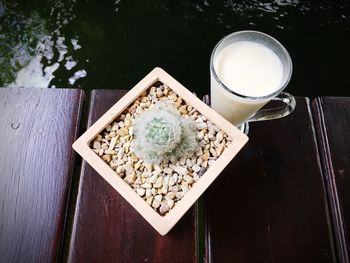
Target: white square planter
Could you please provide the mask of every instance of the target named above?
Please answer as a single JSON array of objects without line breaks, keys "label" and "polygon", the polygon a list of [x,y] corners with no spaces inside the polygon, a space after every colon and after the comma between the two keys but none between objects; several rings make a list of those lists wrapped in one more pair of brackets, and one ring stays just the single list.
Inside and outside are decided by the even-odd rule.
[{"label": "white square planter", "polygon": [[[73,148],[117,191],[162,235],[167,234],[170,230],[179,220],[209,186],[221,172],[225,167],[235,156],[248,140],[248,137],[227,121],[199,99],[163,70],[160,68],[155,68],[112,107],[98,120],[79,138],[73,143]],[[185,100],[187,104],[193,107],[218,127],[230,137],[232,138],[232,142],[221,155],[208,169],[196,183],[175,206],[168,214],[162,216],[155,211],[106,163],[88,146],[94,138],[104,130],[106,126],[112,122],[127,108],[145,91],[153,84],[158,81],[165,84]]]}]

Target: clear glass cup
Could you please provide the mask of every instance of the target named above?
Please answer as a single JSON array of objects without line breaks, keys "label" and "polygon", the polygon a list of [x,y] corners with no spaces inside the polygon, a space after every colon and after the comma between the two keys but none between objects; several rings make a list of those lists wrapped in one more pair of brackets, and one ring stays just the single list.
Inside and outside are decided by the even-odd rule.
[{"label": "clear glass cup", "polygon": [[[248,122],[270,120],[284,117],[290,114],[294,109],[296,104],[295,99],[292,95],[283,91],[287,85],[292,75],[292,62],[289,54],[282,44],[272,37],[264,33],[256,31],[239,31],[231,34],[220,40],[213,50],[210,59],[211,89],[211,107],[221,115],[236,126],[241,128],[244,132],[248,133]],[[237,41],[250,41],[262,44],[274,52],[278,57],[282,63],[283,71],[282,81],[278,89],[273,93],[263,96],[248,96],[240,94],[225,86],[218,76],[214,66],[218,55],[225,47]],[[260,109],[271,100],[277,100],[283,103],[283,107],[273,107]]]}]

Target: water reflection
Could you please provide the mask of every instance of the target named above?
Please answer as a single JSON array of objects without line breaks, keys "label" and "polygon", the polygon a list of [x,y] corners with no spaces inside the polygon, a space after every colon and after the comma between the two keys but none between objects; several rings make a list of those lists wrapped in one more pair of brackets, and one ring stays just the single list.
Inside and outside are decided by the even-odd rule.
[{"label": "water reflection", "polygon": [[[74,58],[74,51],[81,48],[78,38],[67,39],[62,32],[64,29],[75,16],[72,12],[74,6],[74,2],[69,2],[69,4],[65,4],[61,1],[49,1],[49,16],[54,17],[53,21],[42,18],[47,17],[44,11],[31,11],[16,3],[8,4],[2,3],[0,10],[2,24],[0,38],[1,36],[0,49],[1,54],[0,67],[0,86],[15,87],[56,87],[50,84],[55,77],[55,71],[64,66],[67,71],[72,70],[78,63]],[[86,70],[77,70],[68,80],[69,84],[73,85],[78,79],[87,76]]]},{"label": "water reflection", "polygon": [[145,74],[155,66],[162,66],[199,95],[209,92],[209,76],[208,63],[211,50],[220,38],[234,31],[248,29],[263,31],[276,37],[286,46],[291,53],[295,67],[290,92],[301,95],[320,94],[330,94],[331,85],[347,91],[350,84],[345,71],[347,65],[343,58],[349,55],[347,36],[350,32],[349,5],[346,0],[333,1],[327,0],[312,1],[308,0],[220,0],[175,1],[167,0],[132,1],[70,0],[40,0],[34,1],[14,0],[9,3],[0,1],[0,86],[53,87],[80,87],[85,89],[108,88],[130,88]]},{"label": "water reflection", "polygon": [[17,72],[26,67],[27,67],[36,55],[38,42],[45,35],[46,31],[45,22],[41,20],[39,15],[35,12],[32,12],[29,16],[25,14],[9,9],[3,3],[1,6],[1,21],[0,48],[1,55],[0,58],[0,85],[3,86],[15,81]]}]

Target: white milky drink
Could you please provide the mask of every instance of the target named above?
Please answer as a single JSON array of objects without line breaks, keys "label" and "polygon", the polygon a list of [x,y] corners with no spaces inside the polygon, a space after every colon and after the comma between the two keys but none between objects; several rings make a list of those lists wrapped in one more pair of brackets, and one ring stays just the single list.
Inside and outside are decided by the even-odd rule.
[{"label": "white milky drink", "polygon": [[[222,87],[212,74],[211,79],[211,104],[212,108],[229,121],[235,125],[239,125],[253,115],[259,109],[265,105],[272,98],[260,99],[249,99],[249,97],[259,98],[270,95],[280,89],[283,78],[283,66],[279,57],[270,49],[264,45],[256,42],[248,41],[239,41],[226,45],[214,58],[213,64],[216,75],[228,90]],[[233,93],[241,94],[241,97],[234,95]]]}]

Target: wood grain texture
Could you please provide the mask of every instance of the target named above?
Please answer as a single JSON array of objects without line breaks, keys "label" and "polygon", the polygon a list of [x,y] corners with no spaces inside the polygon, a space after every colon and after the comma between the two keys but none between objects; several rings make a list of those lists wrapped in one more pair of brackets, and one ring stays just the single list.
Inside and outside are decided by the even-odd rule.
[{"label": "wood grain texture", "polygon": [[[165,237],[158,234],[134,209],[127,201],[123,198],[99,175],[87,164],[83,161],[79,187],[69,255],[69,262],[196,262],[196,242],[195,209],[191,208],[173,229]],[[93,123],[123,95],[122,91],[106,90],[96,90],[92,92],[88,127]]]},{"label": "wood grain texture", "polygon": [[0,183],[0,262],[57,262],[61,245],[68,197],[72,173],[74,155],[71,146],[76,137],[77,127],[81,106],[82,94],[81,90],[65,89],[39,89],[12,88],[8,89],[0,89],[0,136],[1,140],[0,149],[0,166],[1,170]]},{"label": "wood grain texture", "polygon": [[350,250],[349,246],[350,230],[350,142],[350,98],[332,97],[323,97],[313,100],[313,107],[320,151],[323,171],[325,180],[332,217],[332,222],[334,226],[334,237],[336,244],[338,256],[340,262],[349,262],[349,258]]},{"label": "wood grain texture", "polygon": [[283,119],[250,124],[249,142],[218,178],[209,189],[206,198],[206,215],[207,225],[206,258],[209,262],[313,262],[331,262],[335,260],[328,222],[329,218],[321,170],[318,160],[318,156],[308,98],[298,98],[295,112]]}]

